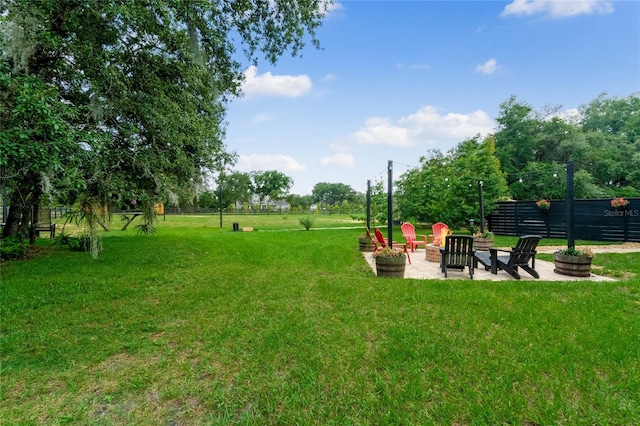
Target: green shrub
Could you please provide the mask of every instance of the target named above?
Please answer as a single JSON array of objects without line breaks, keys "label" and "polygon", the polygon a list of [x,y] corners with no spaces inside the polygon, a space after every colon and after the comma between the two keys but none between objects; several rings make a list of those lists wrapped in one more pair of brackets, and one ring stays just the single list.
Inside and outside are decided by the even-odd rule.
[{"label": "green shrub", "polygon": [[61,232],[52,240],[52,245],[58,247],[68,246],[72,249],[78,249],[79,245],[79,240],[77,237],[73,237],[72,235]]},{"label": "green shrub", "polygon": [[308,231],[312,226],[314,222],[314,219],[311,217],[304,217],[299,219],[300,224]]},{"label": "green shrub", "polygon": [[17,259],[23,257],[27,253],[28,247],[28,241],[20,238],[5,238],[0,241],[0,259],[5,260]]},{"label": "green shrub", "polygon": [[151,235],[157,232],[155,226],[150,223],[143,223],[135,226],[138,235]]},{"label": "green shrub", "polygon": [[102,252],[102,237],[98,235],[93,243],[91,238],[88,234],[84,234],[79,237],[72,236],[63,232],[54,238],[52,244],[59,247],[68,246],[73,251],[87,252],[92,251],[92,244],[94,244],[96,252]]},{"label": "green shrub", "polygon": [[495,235],[491,232],[486,230],[485,231],[481,233],[479,231],[472,234],[474,237],[485,238],[493,238],[494,236]]},{"label": "green shrub", "polygon": [[593,256],[593,252],[589,249],[588,248],[579,250],[574,248],[575,247],[570,247],[572,248],[562,249],[557,251],[558,254],[562,255],[575,256],[579,256],[592,258]]}]

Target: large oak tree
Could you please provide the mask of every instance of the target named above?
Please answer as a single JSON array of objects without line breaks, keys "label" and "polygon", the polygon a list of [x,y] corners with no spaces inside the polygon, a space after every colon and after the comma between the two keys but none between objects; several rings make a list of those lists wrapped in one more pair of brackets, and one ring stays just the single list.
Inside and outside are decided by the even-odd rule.
[{"label": "large oak tree", "polygon": [[129,1],[125,0],[5,0],[0,5],[0,151],[1,183],[11,208],[2,237],[19,235],[31,220],[31,215],[45,196],[56,197],[70,201],[84,200],[85,211],[102,212],[104,206],[141,206],[149,212],[155,200],[169,198],[181,189],[199,183],[206,172],[221,163],[232,163],[234,158],[223,143],[225,106],[229,99],[239,94],[245,65],[257,62],[261,51],[266,60],[273,63],[287,50],[296,55],[308,41],[317,46],[315,30],[320,24],[329,2],[325,0],[188,0],[167,2],[156,0]]}]

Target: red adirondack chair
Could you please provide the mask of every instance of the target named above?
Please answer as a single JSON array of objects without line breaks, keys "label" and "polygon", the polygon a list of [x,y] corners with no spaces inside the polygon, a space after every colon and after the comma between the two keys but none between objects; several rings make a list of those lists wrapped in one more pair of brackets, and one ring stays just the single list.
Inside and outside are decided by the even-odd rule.
[{"label": "red adirondack chair", "polygon": [[416,247],[422,245],[427,246],[427,236],[422,234],[416,234],[414,225],[408,222],[406,222],[401,225],[402,234],[406,241],[407,245],[411,247],[411,252],[414,252]]},{"label": "red adirondack chair", "polygon": [[430,240],[430,244],[437,246],[445,246],[445,239],[449,232],[449,228],[445,223],[439,222],[432,225],[432,232],[434,233],[429,236]]},{"label": "red adirondack chair", "polygon": [[382,249],[382,246],[378,243],[377,239],[372,236],[368,227],[365,227],[366,231],[366,233],[368,237],[374,246],[374,252],[376,252]]},{"label": "red adirondack chair", "polygon": [[[381,249],[389,245],[388,243],[388,239],[386,239],[378,228],[374,228],[374,232],[376,236],[376,238],[381,247],[380,249]],[[407,245],[393,241],[391,245],[394,248],[402,248],[407,256],[408,261],[411,265],[411,261],[410,256],[407,249]]]}]

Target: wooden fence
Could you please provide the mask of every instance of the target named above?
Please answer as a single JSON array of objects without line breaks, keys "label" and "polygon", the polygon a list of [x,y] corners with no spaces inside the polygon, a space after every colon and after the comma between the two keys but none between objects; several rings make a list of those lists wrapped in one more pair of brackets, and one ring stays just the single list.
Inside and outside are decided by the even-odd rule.
[{"label": "wooden fence", "polygon": [[[611,207],[611,199],[574,200],[574,238],[582,240],[640,242],[640,198],[629,198],[630,203],[623,209],[616,209]],[[566,239],[567,215],[567,205],[566,200],[550,200],[551,206],[549,210],[541,210],[534,201],[524,201],[500,202],[497,211],[488,217],[488,227],[495,235],[521,235],[534,234],[549,238]]]}]

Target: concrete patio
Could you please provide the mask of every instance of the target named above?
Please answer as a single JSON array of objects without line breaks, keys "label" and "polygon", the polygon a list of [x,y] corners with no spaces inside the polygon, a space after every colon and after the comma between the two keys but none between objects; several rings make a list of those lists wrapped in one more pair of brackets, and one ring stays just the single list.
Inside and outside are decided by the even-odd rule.
[{"label": "concrete patio", "polygon": [[[424,249],[416,249],[416,251],[410,254],[412,264],[406,263],[404,278],[414,279],[469,279],[469,272],[467,268],[463,271],[448,269],[448,278],[442,273],[438,262],[426,260]],[[520,269],[521,281],[616,281],[615,279],[603,276],[599,276],[592,273],[590,277],[575,277],[558,274],[554,272],[554,263],[536,259],[535,268],[541,277],[537,279]],[[499,270],[496,276],[485,270],[480,264],[478,269],[474,269],[474,280],[509,281],[518,281],[506,272]],[[640,251],[640,246],[632,244],[630,245],[589,247],[594,253],[611,252],[622,253]],[[363,255],[375,274],[376,268],[372,253],[363,251]],[[542,253],[552,253],[559,248],[553,247],[543,247],[537,252]]]}]

